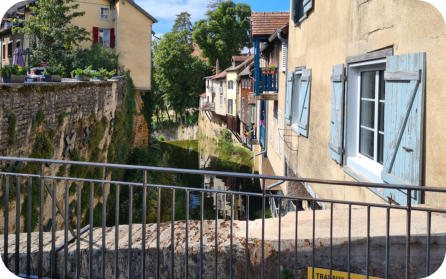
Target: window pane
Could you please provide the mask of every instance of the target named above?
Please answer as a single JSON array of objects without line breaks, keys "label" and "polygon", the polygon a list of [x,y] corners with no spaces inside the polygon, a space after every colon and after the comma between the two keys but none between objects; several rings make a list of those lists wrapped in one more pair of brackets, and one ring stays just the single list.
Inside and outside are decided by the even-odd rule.
[{"label": "window pane", "polygon": [[291,106],[292,106],[291,112],[292,114],[292,125],[298,125],[298,102],[299,90],[300,80],[300,76],[296,76],[294,79],[293,83],[292,100]]},{"label": "window pane", "polygon": [[384,71],[379,71],[379,81],[380,85],[379,90],[379,99],[381,100],[385,100],[385,84],[384,75]]},{"label": "window pane", "polygon": [[375,119],[375,114],[374,116],[375,110],[375,102],[373,101],[361,101],[360,104],[361,104],[360,111],[360,125],[368,127],[373,129],[375,127],[374,123]]},{"label": "window pane", "polygon": [[378,137],[378,157],[377,159],[378,163],[383,164],[383,160],[384,146],[384,136],[383,134],[379,134]]},{"label": "window pane", "polygon": [[374,99],[375,97],[375,82],[376,72],[374,71],[372,72],[361,72],[361,98],[367,98]]},{"label": "window pane", "polygon": [[379,131],[384,132],[384,119],[385,107],[385,103],[381,102],[379,104],[379,116],[378,123],[379,123],[378,127]]},{"label": "window pane", "polygon": [[372,159],[374,158],[374,132],[360,127],[359,151],[360,153]]}]

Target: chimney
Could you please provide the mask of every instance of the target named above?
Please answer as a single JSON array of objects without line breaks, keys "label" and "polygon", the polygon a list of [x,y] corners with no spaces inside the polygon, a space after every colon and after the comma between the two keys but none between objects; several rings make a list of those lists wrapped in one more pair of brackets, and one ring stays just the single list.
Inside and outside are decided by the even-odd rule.
[{"label": "chimney", "polygon": [[215,68],[216,74],[218,74],[220,73],[220,65],[219,60],[217,57],[216,64],[216,70]]}]

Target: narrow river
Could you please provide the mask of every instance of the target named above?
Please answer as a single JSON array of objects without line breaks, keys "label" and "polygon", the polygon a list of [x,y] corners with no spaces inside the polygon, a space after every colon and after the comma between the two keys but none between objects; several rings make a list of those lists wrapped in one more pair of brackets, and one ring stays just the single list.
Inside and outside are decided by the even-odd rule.
[{"label": "narrow river", "polygon": [[[154,165],[175,168],[222,171],[252,173],[251,151],[245,148],[234,145],[228,142],[203,139],[203,140],[152,142],[149,147],[136,149],[130,157],[130,164],[147,165]],[[259,180],[198,175],[157,173],[153,172],[148,175],[151,183],[159,184],[223,190],[228,190],[246,192],[261,192]],[[230,195],[205,193],[203,215],[204,219],[215,219],[215,211],[217,204],[219,218],[230,219],[231,199]],[[172,190],[162,190],[160,198],[161,212],[160,211],[161,223],[171,220]],[[176,190],[175,195],[175,220],[185,220],[186,198],[185,191]],[[200,219],[200,209],[201,193],[190,192],[189,219]],[[246,219],[247,203],[246,197],[234,195],[234,219]],[[128,189],[120,189],[120,223],[125,224],[128,219]],[[156,189],[148,191],[148,222],[156,222],[156,213],[157,196]],[[251,197],[249,201],[249,219],[261,218],[262,214],[261,198],[255,198]],[[142,177],[140,172],[128,171],[125,175],[127,181],[141,181]],[[133,214],[133,222],[139,222],[141,217],[141,207],[135,206]],[[136,205],[142,202],[140,189],[135,189],[133,198]],[[266,217],[271,216],[267,200],[266,209]],[[108,220],[114,220],[113,211],[109,211]],[[113,202],[114,196],[108,201]]]}]

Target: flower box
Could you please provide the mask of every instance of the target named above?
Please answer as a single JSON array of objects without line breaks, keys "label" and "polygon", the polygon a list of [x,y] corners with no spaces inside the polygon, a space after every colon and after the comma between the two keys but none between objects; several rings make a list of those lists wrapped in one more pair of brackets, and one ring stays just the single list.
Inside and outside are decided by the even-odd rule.
[{"label": "flower box", "polygon": [[90,78],[88,76],[84,75],[76,75],[75,78],[79,81],[90,81]]},{"label": "flower box", "polygon": [[59,75],[45,75],[45,82],[61,82],[61,76]]},{"label": "flower box", "polygon": [[26,75],[17,75],[13,74],[9,77],[3,76],[3,82],[6,83],[24,83],[26,78]]}]

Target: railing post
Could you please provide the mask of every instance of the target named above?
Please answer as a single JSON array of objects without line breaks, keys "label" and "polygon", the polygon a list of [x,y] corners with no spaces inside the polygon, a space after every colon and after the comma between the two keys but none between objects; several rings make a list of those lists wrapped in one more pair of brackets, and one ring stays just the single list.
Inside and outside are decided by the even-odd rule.
[{"label": "railing post", "polygon": [[261,256],[261,278],[264,278],[265,274],[264,273],[264,263],[265,259],[264,257],[265,251],[264,252],[265,241],[265,236],[264,238],[265,232],[265,210],[266,194],[266,190],[265,179],[263,179],[262,186],[262,231],[261,236],[262,234],[261,247],[262,251]]},{"label": "railing post", "polygon": [[406,230],[406,249],[405,278],[408,279],[410,276],[410,248],[411,220],[411,191],[409,188],[407,191],[407,211]]},{"label": "railing post", "polygon": [[44,193],[44,189],[43,168],[43,163],[40,163],[40,190],[39,211],[39,242],[38,263],[38,277],[42,279],[43,273],[43,217],[44,213],[43,212]]}]

